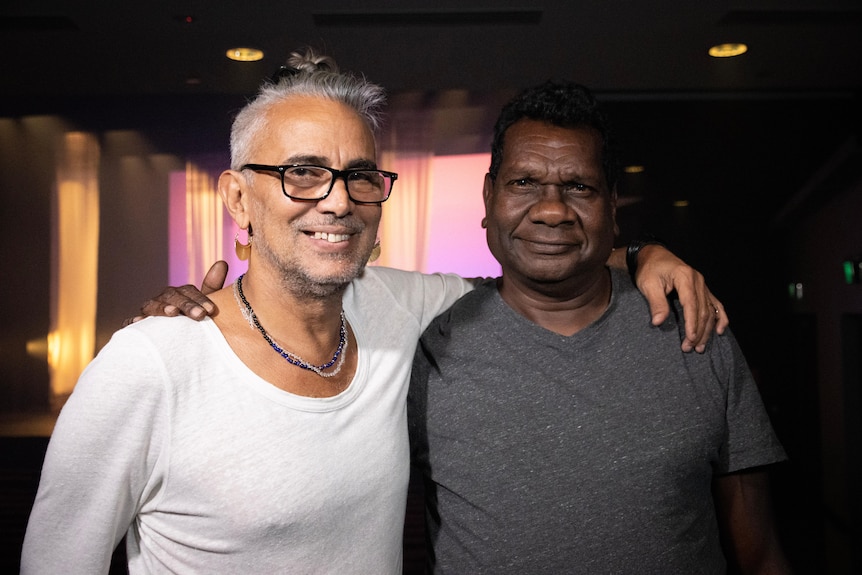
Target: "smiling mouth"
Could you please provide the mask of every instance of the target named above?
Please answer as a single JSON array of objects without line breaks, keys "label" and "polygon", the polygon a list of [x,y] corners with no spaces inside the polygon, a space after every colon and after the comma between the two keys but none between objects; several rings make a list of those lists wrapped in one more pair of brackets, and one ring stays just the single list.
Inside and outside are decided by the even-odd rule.
[{"label": "smiling mouth", "polygon": [[571,241],[555,240],[531,239],[525,238],[521,238],[522,241],[528,244],[533,245],[543,246],[564,247],[571,247],[577,245],[576,243]]},{"label": "smiling mouth", "polygon": [[528,249],[528,250],[536,254],[540,254],[553,255],[567,253],[571,250],[576,248],[579,245],[571,242],[533,240],[525,239],[521,239]]},{"label": "smiling mouth", "polygon": [[330,243],[336,243],[346,241],[350,239],[350,234],[338,234],[322,232],[314,232],[312,235],[313,239],[325,240]]}]

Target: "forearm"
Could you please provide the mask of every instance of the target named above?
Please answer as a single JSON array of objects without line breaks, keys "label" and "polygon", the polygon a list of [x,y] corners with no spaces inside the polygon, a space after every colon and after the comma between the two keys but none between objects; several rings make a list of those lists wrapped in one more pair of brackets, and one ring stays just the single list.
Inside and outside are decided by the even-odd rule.
[{"label": "forearm", "polygon": [[725,535],[728,551],[732,555],[728,559],[736,564],[743,575],[788,575],[792,572],[781,547],[772,515],[767,473],[761,469],[754,471],[745,471],[718,478],[714,482],[714,491],[719,522]]},{"label": "forearm", "polygon": [[626,246],[622,246],[613,249],[606,263],[608,267],[626,270]]},{"label": "forearm", "polygon": [[[608,258],[606,264],[608,267],[626,270],[628,269],[627,259],[626,258],[628,246],[621,246],[613,249]],[[638,249],[637,261],[638,267],[643,259],[649,259],[657,251],[661,250],[668,251],[662,244],[646,244]],[[633,270],[627,270],[630,272]]]}]

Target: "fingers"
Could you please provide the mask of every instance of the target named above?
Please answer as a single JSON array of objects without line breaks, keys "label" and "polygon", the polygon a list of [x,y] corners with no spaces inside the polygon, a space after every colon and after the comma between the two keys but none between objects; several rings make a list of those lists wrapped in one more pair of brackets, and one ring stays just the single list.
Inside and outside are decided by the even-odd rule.
[{"label": "fingers", "polygon": [[666,294],[676,289],[679,301],[682,306],[685,334],[681,345],[683,352],[689,352],[700,346],[702,352],[711,332],[715,313],[714,308],[709,302],[709,293],[700,274],[691,268],[684,270],[676,270],[672,278],[666,282],[646,279],[638,282],[638,286],[648,303],[650,310],[652,325],[658,326],[666,321],[670,313],[670,304]]},{"label": "fingers", "polygon": [[682,345],[683,352],[689,352],[693,350],[704,352],[706,343],[711,335],[715,319],[715,308],[711,304],[709,291],[706,287],[703,276],[697,272],[692,267],[686,273],[680,275],[680,279],[676,283],[677,292],[680,302],[683,307],[683,313],[685,328],[685,335]]},{"label": "fingers", "polygon": [[650,245],[643,248],[640,255],[637,276],[637,285],[648,301],[653,325],[659,325],[665,321],[671,311],[665,297],[675,290],[683,309],[684,335],[681,347],[684,352],[695,350],[701,352],[705,351],[706,345],[713,332],[720,334],[727,328],[729,321],[722,304],[708,289],[703,275],[663,247]]},{"label": "fingers", "polygon": [[[696,351],[701,353],[705,351],[708,340],[715,333],[721,334],[728,327],[729,321],[723,305],[709,290],[702,274],[690,266],[683,264],[676,267],[663,283],[650,288],[645,280],[641,288],[648,299],[653,317],[653,325],[658,325],[666,319],[668,314],[664,313],[667,307],[658,305],[659,292],[666,293],[675,290],[683,310],[685,333],[681,346],[684,352]],[[654,291],[656,295],[649,295],[648,290]]]},{"label": "fingers", "polygon": [[712,304],[715,308],[716,323],[715,326],[715,332],[720,335],[725,332],[729,325],[729,317],[722,303],[718,299],[711,295]]},{"label": "fingers", "polygon": [[685,338],[682,345],[682,350],[688,352],[693,349],[699,353],[704,353],[708,340],[715,334],[723,334],[729,324],[729,319],[722,303],[709,291],[701,275],[697,282],[696,294],[692,303],[687,304],[680,299],[682,304],[685,324]]},{"label": "fingers", "polygon": [[196,320],[215,315],[217,311],[215,304],[206,296],[222,288],[225,281],[228,269],[227,262],[219,261],[212,265],[205,276],[200,290],[192,285],[186,285],[179,287],[167,287],[157,296],[145,302],[141,307],[140,314],[124,321],[123,327],[141,320],[148,316],[176,316],[181,314]]},{"label": "fingers", "polygon": [[196,320],[202,319],[208,315],[213,315],[216,311],[215,305],[199,290],[195,286],[189,285],[177,287],[168,287],[155,298],[147,301],[141,308],[141,316],[168,316],[172,317],[181,314]]},{"label": "fingers", "polygon": [[207,295],[221,289],[224,285],[228,270],[228,264],[224,261],[221,260],[214,263],[208,271],[202,282],[201,291],[202,294]]},{"label": "fingers", "polygon": [[641,281],[639,287],[647,301],[650,312],[652,325],[658,326],[666,321],[670,313],[670,305],[664,288],[660,282]]}]

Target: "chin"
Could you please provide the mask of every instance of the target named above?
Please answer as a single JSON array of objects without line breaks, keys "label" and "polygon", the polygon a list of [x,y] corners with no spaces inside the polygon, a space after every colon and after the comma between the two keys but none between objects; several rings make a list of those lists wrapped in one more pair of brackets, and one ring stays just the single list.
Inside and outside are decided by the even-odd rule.
[{"label": "chin", "polygon": [[352,281],[360,276],[365,267],[365,262],[348,262],[340,261],[337,266],[332,263],[323,270],[297,270],[285,278],[291,289],[307,296],[320,298],[331,296],[344,290]]},{"label": "chin", "polygon": [[[543,284],[552,284],[566,282],[584,277],[590,273],[584,266],[580,266],[564,265],[560,262],[548,262],[547,265],[536,265],[533,261],[534,265],[517,268],[513,267],[511,270],[531,282]],[[504,268],[504,276],[506,271]]]}]

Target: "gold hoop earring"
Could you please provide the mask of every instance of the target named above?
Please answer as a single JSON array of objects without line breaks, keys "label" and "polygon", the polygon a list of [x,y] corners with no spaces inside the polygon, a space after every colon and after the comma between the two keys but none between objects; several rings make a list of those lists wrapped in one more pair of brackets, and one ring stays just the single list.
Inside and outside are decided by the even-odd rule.
[{"label": "gold hoop earring", "polygon": [[376,240],[371,252],[368,262],[371,263],[375,261],[380,257],[381,253],[381,244],[379,238]]},{"label": "gold hoop earring", "polygon": [[235,237],[235,251],[238,258],[243,261],[248,260],[250,256],[253,239],[251,234],[248,235],[248,244],[242,244],[238,238],[238,231]]}]

